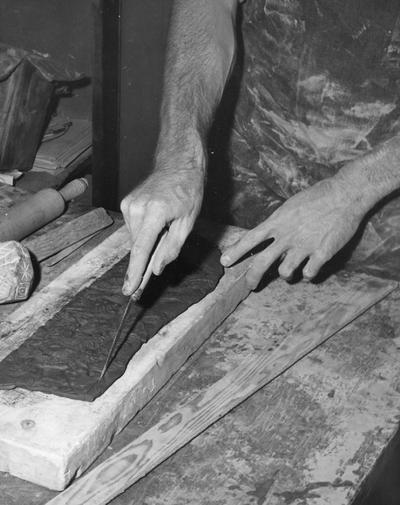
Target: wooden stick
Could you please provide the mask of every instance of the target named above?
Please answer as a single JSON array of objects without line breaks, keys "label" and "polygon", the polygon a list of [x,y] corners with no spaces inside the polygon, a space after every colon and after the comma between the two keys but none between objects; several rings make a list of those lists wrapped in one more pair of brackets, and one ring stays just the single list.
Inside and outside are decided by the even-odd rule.
[{"label": "wooden stick", "polygon": [[112,224],[113,220],[103,208],[97,208],[82,215],[65,224],[61,225],[54,229],[37,237],[25,239],[23,243],[35,256],[39,262],[59,252],[75,243],[99,230],[104,228]]},{"label": "wooden stick", "polygon": [[367,284],[364,289],[346,294],[316,320],[300,324],[282,343],[275,351],[263,350],[258,357],[250,360],[237,368],[170,414],[165,416],[155,425],[135,440],[71,485],[68,489],[49,501],[47,505],[104,505],[129,487],[235,407],[286,370],[395,289],[397,285],[382,285],[378,280]]},{"label": "wooden stick", "polygon": [[[74,243],[69,246],[65,247],[65,248],[46,259],[45,265],[48,267],[52,267],[64,260],[74,252],[80,248],[94,237],[99,234],[101,230],[100,229],[89,235],[88,235]],[[108,228],[108,225],[104,226]]]}]

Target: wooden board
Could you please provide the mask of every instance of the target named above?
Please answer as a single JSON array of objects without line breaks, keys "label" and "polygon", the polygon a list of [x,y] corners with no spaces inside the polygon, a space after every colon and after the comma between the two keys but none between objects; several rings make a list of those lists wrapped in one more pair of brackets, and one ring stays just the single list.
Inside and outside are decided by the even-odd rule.
[{"label": "wooden board", "polygon": [[[362,482],[374,466],[382,451],[386,449],[397,428],[400,375],[398,364],[400,350],[396,349],[395,341],[399,340],[400,316],[399,312],[400,290],[396,291],[250,398],[114,500],[112,505],[124,505],[128,503],[170,505],[184,504],[205,505],[212,495],[214,501],[236,505],[259,503],[282,505],[289,499],[296,503],[306,500],[309,505],[342,505],[349,503]],[[213,334],[207,342],[113,440],[94,465],[106,460],[160,420],[166,413],[175,410],[248,359],[257,358],[261,349],[270,349],[271,353],[303,319],[310,320],[319,314],[327,304],[334,304],[344,284],[334,277],[321,284],[305,283],[289,284],[278,279],[260,291],[251,293]],[[6,505],[42,505],[55,496],[55,492],[0,472],[0,503]],[[345,281],[353,289],[364,286],[370,277],[350,275]],[[378,500],[368,504],[384,503]]]},{"label": "wooden board", "polygon": [[38,236],[28,237],[21,242],[25,245],[34,256],[37,261],[40,262],[70,247],[92,235],[98,231],[105,228],[113,223],[112,219],[103,208],[96,208],[57,227],[54,231]]},{"label": "wooden board", "polygon": [[105,505],[218,420],[254,393],[280,375],[294,364],[395,289],[396,285],[390,285],[384,281],[371,279],[356,290],[344,286],[338,300],[332,305],[327,307],[315,318],[301,322],[282,342],[272,353],[268,348],[262,349],[256,358],[246,360],[235,369],[173,411],[165,414],[157,423],[121,450],[76,482],[72,486],[49,502],[48,505],[80,505],[84,503],[94,505]]},{"label": "wooden board", "polygon": [[[62,490],[74,477],[79,475],[107,446],[111,439],[149,400],[171,376],[249,293],[244,278],[247,264],[243,263],[229,270],[221,280],[215,291],[162,329],[151,341],[144,345],[131,361],[124,375],[105,393],[93,403],[81,402],[39,393],[34,393],[19,389],[0,392],[0,470],[52,489]],[[129,252],[129,238],[125,226],[116,232],[27,301],[0,323],[0,360],[14,350],[59,310],[80,290],[87,286]],[[220,238],[221,246],[234,240],[236,232],[232,231]]]},{"label": "wooden board", "polygon": [[[288,505],[341,505],[350,504],[359,487],[388,445],[398,428],[400,371],[398,365],[400,353],[394,343],[400,327],[399,301],[400,291],[396,290],[382,301],[228,414],[114,500],[111,504],[203,505],[211,501],[232,505]],[[324,305],[337,301],[339,285],[334,278],[320,285],[306,283],[290,284],[277,280],[260,292],[252,293],[214,333],[193,362],[184,367],[173,381],[135,417],[98,460],[105,461],[158,422],[165,414],[178,409],[232,370],[236,369],[247,359],[257,359],[262,348],[273,352],[303,319],[310,320],[322,312]],[[368,277],[351,276],[347,281],[354,289],[368,281]],[[53,496],[48,492],[41,495],[41,501],[32,499],[31,505],[41,505]],[[367,503],[373,505],[388,503],[383,498]],[[398,466],[392,463],[392,469],[398,483]]]}]

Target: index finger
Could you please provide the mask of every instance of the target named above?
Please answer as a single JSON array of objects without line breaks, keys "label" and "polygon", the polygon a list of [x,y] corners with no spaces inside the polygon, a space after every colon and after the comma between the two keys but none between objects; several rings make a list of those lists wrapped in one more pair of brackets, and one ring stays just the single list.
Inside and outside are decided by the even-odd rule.
[{"label": "index finger", "polygon": [[139,286],[152,253],[159,235],[165,226],[165,222],[161,219],[157,217],[149,217],[144,219],[142,226],[137,231],[134,243],[131,250],[129,263],[122,291],[126,295],[131,295]]},{"label": "index finger", "polygon": [[221,258],[221,262],[223,266],[229,267],[250,251],[255,247],[267,239],[272,238],[270,226],[265,226],[265,222],[261,224],[246,233],[234,244],[225,250]]}]

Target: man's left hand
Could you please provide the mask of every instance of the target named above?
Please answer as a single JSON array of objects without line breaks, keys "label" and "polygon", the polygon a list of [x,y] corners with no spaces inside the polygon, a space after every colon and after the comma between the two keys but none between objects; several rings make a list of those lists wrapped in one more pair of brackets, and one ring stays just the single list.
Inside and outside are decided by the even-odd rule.
[{"label": "man's left hand", "polygon": [[221,259],[223,266],[230,266],[258,245],[269,239],[273,241],[266,249],[254,256],[254,261],[247,274],[247,280],[251,290],[256,288],[264,274],[275,261],[281,260],[279,267],[279,273],[282,278],[289,280],[297,268],[304,263],[302,270],[303,277],[308,280],[316,276],[323,265],[330,259],[350,240],[357,230],[365,213],[351,194],[350,188],[346,187],[342,179],[333,177],[319,182],[290,198],[265,221],[245,234],[238,242],[225,251]]}]

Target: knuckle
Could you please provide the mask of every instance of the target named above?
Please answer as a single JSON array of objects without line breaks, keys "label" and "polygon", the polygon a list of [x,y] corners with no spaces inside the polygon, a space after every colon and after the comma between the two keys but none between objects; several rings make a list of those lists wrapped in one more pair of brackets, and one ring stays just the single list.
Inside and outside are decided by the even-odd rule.
[{"label": "knuckle", "polygon": [[166,213],[166,206],[164,202],[162,200],[156,199],[157,200],[152,200],[147,204],[146,209],[146,214],[149,214],[155,216],[164,216]]},{"label": "knuckle", "polygon": [[315,250],[313,255],[316,261],[316,262],[320,263],[325,261],[329,258],[328,257],[327,251],[323,248],[319,248]]},{"label": "knuckle", "polygon": [[125,219],[130,221],[132,223],[139,220],[143,218],[144,212],[143,207],[137,203],[135,203],[129,200],[125,201],[123,200],[120,205],[121,211]]},{"label": "knuckle", "polygon": [[129,202],[128,198],[125,197],[121,202],[120,205],[120,209],[123,215],[127,215],[128,214],[129,206]]},{"label": "knuckle", "polygon": [[273,225],[271,225],[269,229],[269,237],[274,238],[275,242],[279,240],[280,238],[279,232],[278,228],[277,228]]},{"label": "knuckle", "polygon": [[132,248],[131,252],[132,256],[136,257],[137,256],[142,253],[144,249],[142,245],[137,243],[135,243]]}]

